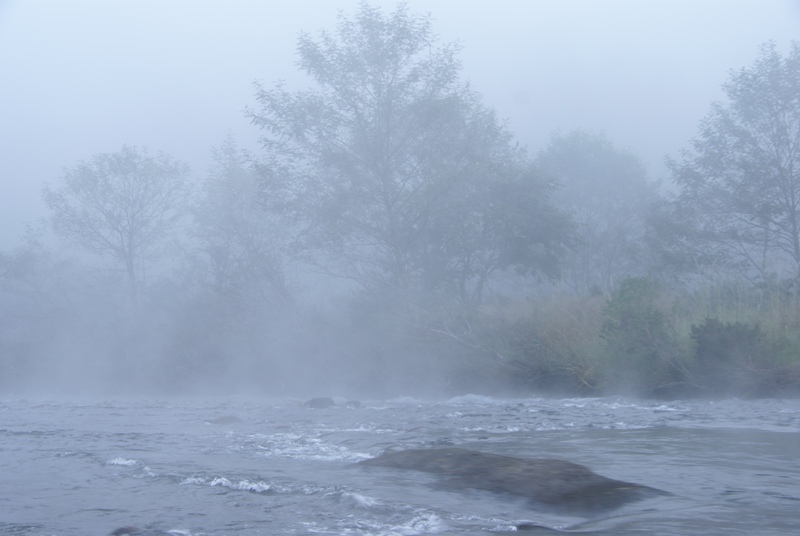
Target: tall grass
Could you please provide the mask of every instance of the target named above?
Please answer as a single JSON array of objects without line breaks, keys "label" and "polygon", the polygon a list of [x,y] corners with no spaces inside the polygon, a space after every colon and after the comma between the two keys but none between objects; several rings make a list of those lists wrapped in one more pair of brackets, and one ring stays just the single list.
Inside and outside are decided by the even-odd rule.
[{"label": "tall grass", "polygon": [[610,297],[596,296],[579,297],[568,293],[554,293],[541,299],[499,299],[472,311],[450,309],[427,321],[425,328],[451,343],[439,348],[441,357],[456,365],[471,363],[460,371],[460,378],[469,378],[471,374],[483,374],[518,389],[591,395],[596,394],[633,394],[643,396],[769,396],[800,395],[800,296],[779,285],[757,287],[742,281],[710,281],[687,288],[669,288],[644,278],[625,279]]}]

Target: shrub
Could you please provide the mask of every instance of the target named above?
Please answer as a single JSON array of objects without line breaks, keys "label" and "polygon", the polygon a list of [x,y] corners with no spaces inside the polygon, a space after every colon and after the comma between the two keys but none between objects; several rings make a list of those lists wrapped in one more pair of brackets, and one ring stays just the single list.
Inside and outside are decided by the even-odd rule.
[{"label": "shrub", "polygon": [[694,345],[693,382],[708,392],[715,395],[745,392],[754,368],[754,363],[763,362],[767,350],[763,334],[759,326],[741,323],[723,323],[715,318],[708,318],[699,326],[692,326],[691,335]]},{"label": "shrub", "polygon": [[559,295],[534,303],[507,304],[502,310],[493,311],[495,327],[495,344],[504,341],[502,349],[503,363],[509,372],[511,382],[541,392],[577,394],[596,394],[598,385],[596,355],[597,340],[603,299],[598,296],[586,298]]},{"label": "shrub", "polygon": [[691,369],[693,383],[710,395],[772,396],[796,392],[800,383],[800,367],[792,358],[797,349],[794,341],[787,337],[770,338],[763,332],[758,324],[737,323],[724,323],[715,318],[706,318],[702,325],[692,326],[691,335],[694,346],[694,361]]},{"label": "shrub", "polygon": [[679,354],[678,348],[658,286],[653,280],[637,277],[625,279],[606,305],[603,314],[604,318],[600,334],[605,343],[605,386],[607,390],[617,392],[629,392],[637,394],[655,394],[683,383],[683,376],[677,364]]}]

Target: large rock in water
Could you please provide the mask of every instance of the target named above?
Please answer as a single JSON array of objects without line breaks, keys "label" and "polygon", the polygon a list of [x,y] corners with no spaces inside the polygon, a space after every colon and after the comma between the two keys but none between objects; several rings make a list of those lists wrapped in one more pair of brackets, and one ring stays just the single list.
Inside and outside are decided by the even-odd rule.
[{"label": "large rock in water", "polygon": [[647,486],[615,480],[596,474],[584,466],[556,459],[524,459],[457,448],[391,451],[372,459],[361,461],[360,465],[416,470],[449,477],[445,484],[449,487],[463,487],[480,489],[527,498],[535,505],[545,505],[562,511],[585,513],[614,509],[627,503],[667,493]]}]

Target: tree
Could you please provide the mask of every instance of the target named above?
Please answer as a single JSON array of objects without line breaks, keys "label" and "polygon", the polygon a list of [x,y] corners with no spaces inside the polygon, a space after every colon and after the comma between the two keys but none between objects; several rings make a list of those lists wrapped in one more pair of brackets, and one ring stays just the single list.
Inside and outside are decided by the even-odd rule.
[{"label": "tree", "polygon": [[783,57],[773,42],[762,45],[759,56],[751,67],[732,72],[723,88],[728,101],[712,105],[710,114],[701,122],[699,135],[691,141],[691,148],[683,152],[681,160],[669,163],[678,192],[662,212],[662,231],[669,231],[666,252],[685,262],[687,257],[702,267],[711,264],[745,274],[756,274],[763,280],[775,275],[786,276],[800,282],[800,43],[793,42],[788,55]]},{"label": "tree", "polygon": [[[363,3],[352,20],[341,15],[336,36],[323,31],[317,40],[305,34],[299,38],[299,66],[317,84],[315,89],[290,93],[281,84],[269,91],[258,85],[257,99],[261,109],[248,112],[254,124],[266,131],[261,141],[265,150],[265,187],[300,227],[295,247],[304,259],[331,274],[352,279],[366,288],[430,291],[454,289],[460,295],[481,294],[486,278],[496,270],[516,266],[522,269],[538,269],[543,258],[554,258],[567,230],[566,220],[549,205],[549,185],[531,170],[525,152],[469,88],[460,81],[456,45],[437,45],[428,17],[414,16],[402,4],[390,15]],[[520,193],[509,200],[532,200],[525,215],[503,219],[504,187]],[[542,221],[552,234],[542,233]]]},{"label": "tree", "polygon": [[95,254],[108,256],[121,264],[128,280],[131,296],[136,299],[144,282],[147,269],[162,252],[159,248],[173,232],[184,214],[189,193],[187,182],[188,166],[163,153],[149,157],[147,150],[125,145],[119,152],[95,155],[90,161],[84,161],[66,170],[59,188],[46,186],[42,194],[51,214],[52,225],[57,234]]},{"label": "tree", "polygon": [[548,146],[536,156],[536,164],[560,183],[554,198],[556,204],[572,215],[577,225],[578,238],[571,253],[564,261],[563,280],[579,293],[600,292],[610,295],[618,282],[637,273],[641,268],[639,256],[645,218],[650,205],[657,197],[655,185],[648,181],[646,167],[636,155],[615,148],[605,135],[576,130],[565,135],[557,134],[553,136]]},{"label": "tree", "polygon": [[288,303],[291,297],[284,276],[284,248],[288,233],[281,227],[276,215],[268,210],[259,193],[258,177],[248,168],[249,156],[240,150],[230,135],[217,147],[212,150],[214,164],[210,170],[199,202],[194,210],[195,222],[194,234],[200,244],[200,248],[207,263],[211,287],[218,297],[231,305],[239,307],[248,302],[271,303]]}]

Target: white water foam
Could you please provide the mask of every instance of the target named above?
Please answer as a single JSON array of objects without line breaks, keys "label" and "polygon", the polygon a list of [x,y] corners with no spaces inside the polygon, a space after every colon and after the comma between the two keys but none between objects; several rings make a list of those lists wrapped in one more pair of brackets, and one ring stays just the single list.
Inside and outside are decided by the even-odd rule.
[{"label": "white water foam", "polygon": [[106,462],[107,465],[132,466],[139,464],[136,460],[123,458],[121,457],[117,457],[107,461]]},{"label": "white water foam", "polygon": [[253,482],[245,480],[233,483],[228,479],[224,477],[217,477],[208,484],[213,487],[216,486],[222,486],[230,489],[242,491],[249,491],[257,493],[263,493],[272,490],[273,486],[262,481]]}]

